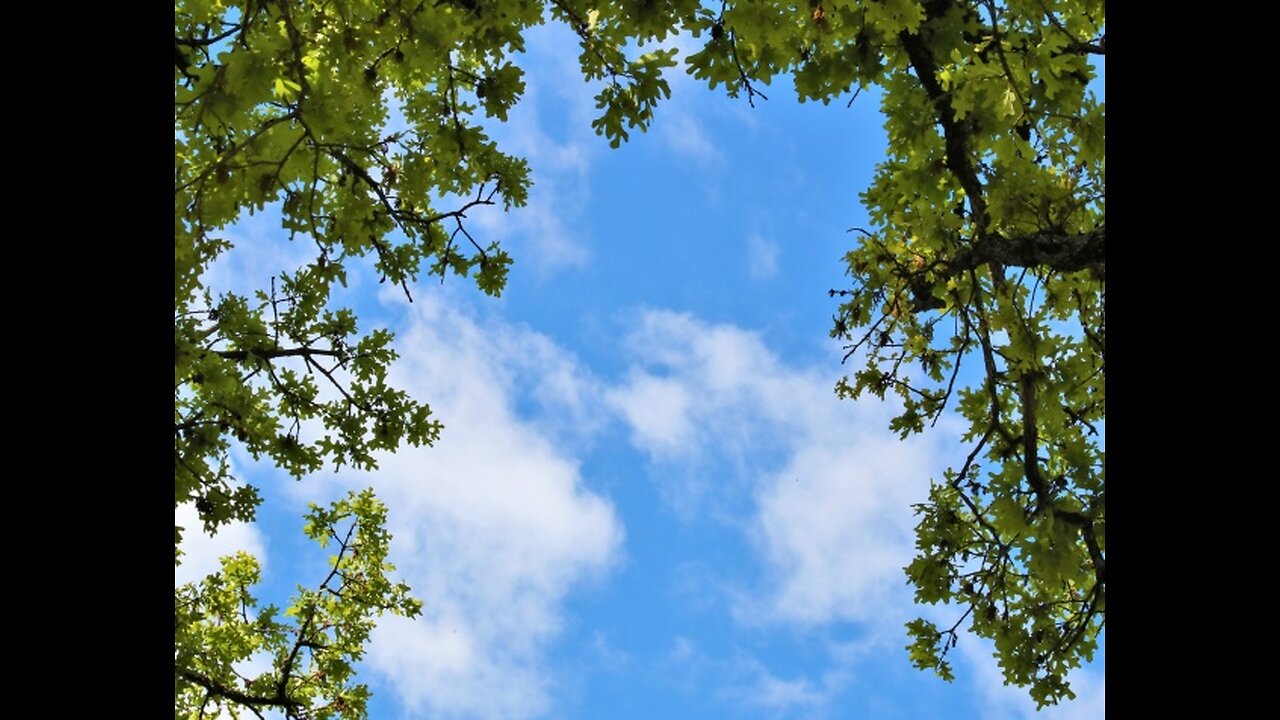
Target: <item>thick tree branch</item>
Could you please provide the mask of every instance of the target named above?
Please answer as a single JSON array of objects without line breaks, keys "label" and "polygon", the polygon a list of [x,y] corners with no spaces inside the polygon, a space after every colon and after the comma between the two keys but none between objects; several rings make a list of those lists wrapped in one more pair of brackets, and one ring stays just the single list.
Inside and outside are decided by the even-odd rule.
[{"label": "thick tree branch", "polygon": [[1022,408],[1022,433],[1024,472],[1036,497],[1037,512],[1052,506],[1052,495],[1048,484],[1044,479],[1040,471],[1038,458],[1039,450],[1037,415],[1038,402],[1035,373],[1025,370],[1021,376],[1019,389]]},{"label": "thick tree branch", "polygon": [[[946,302],[933,294],[932,289],[939,278],[951,277],[976,270],[982,266],[1034,268],[1042,267],[1059,274],[1089,271],[1100,281],[1105,281],[1105,226],[1100,226],[1091,232],[1073,235],[1053,232],[1034,233],[1010,238],[991,234],[977,240],[965,242],[946,260],[939,260],[918,271],[902,270],[902,275],[911,295],[911,308],[915,313],[946,308]],[[1101,348],[1101,343],[1086,326],[1083,331]]]},{"label": "thick tree branch", "polygon": [[1105,585],[1105,557],[1097,539],[1095,528],[1096,519],[1078,512],[1054,509],[1054,517],[1078,526],[1089,554],[1097,582],[1099,586]]},{"label": "thick tree branch", "polygon": [[1077,54],[1090,54],[1105,55],[1105,36],[1096,43],[1084,42],[1073,40],[1069,41],[1064,51]]},{"label": "thick tree branch", "polygon": [[920,81],[936,111],[937,120],[943,129],[946,151],[945,165],[956,178],[966,194],[975,226],[979,237],[986,233],[987,215],[983,189],[970,155],[969,146],[970,129],[956,118],[948,93],[944,91],[936,76],[938,65],[923,35],[928,29],[930,21],[944,15],[950,2],[925,2],[925,7],[928,18],[918,33],[913,34],[905,30],[899,33],[899,38],[915,73]]},{"label": "thick tree branch", "polygon": [[990,235],[980,238],[957,250],[949,261],[952,272],[972,270],[989,263],[996,263],[1002,266],[1031,268],[1044,267],[1058,273],[1067,273],[1089,270],[1100,280],[1105,279],[1105,225],[1101,225],[1091,232],[1080,234],[1045,232],[1009,237]]}]

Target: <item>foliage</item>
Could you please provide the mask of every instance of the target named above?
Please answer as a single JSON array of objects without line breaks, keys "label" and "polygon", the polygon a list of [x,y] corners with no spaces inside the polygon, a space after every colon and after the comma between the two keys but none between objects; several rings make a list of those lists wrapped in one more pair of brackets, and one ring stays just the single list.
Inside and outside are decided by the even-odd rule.
[{"label": "foliage", "polygon": [[[1105,417],[1105,107],[1087,87],[1095,73],[1088,58],[1105,54],[1105,4],[1094,0],[891,0],[856,2],[809,0],[807,7],[771,2],[724,3],[718,11],[703,11],[694,28],[710,38],[704,50],[689,59],[694,76],[751,98],[778,74],[791,73],[799,98],[823,100],[873,85],[881,87],[889,152],[863,196],[875,230],[857,229],[861,243],[845,257],[854,286],[831,292],[843,298],[832,335],[848,342],[846,360],[860,352],[865,365],[837,387],[842,396],[897,394],[905,406],[891,426],[904,436],[921,432],[953,403],[968,423],[969,454],[918,507],[917,556],[906,569],[920,602],[947,602],[965,609],[956,624],[944,630],[921,618],[908,624],[912,662],[951,679],[946,655],[966,617],[974,634],[992,639],[1007,682],[1027,687],[1041,706],[1072,696],[1065,673],[1091,657],[1105,619],[1105,505],[1102,424]],[[977,364],[978,373],[960,374],[964,363]]]},{"label": "foliage", "polygon": [[[409,587],[389,581],[385,574],[394,568],[386,562],[389,536],[384,529],[386,509],[368,490],[352,494],[325,509],[313,505],[307,517],[306,534],[325,548],[332,540],[336,546],[326,578],[314,589],[301,589],[281,618],[275,606],[259,607],[249,588],[259,582],[260,566],[254,558],[242,552],[222,560],[222,570],[199,583],[179,586],[175,594],[177,688],[174,708],[178,716],[216,717],[224,709],[276,707],[292,716],[316,718],[364,716],[368,689],[352,683],[353,663],[360,658],[374,623],[370,613],[388,611],[411,617],[420,614],[422,604],[408,595]],[[263,654],[271,659],[269,668],[253,677],[241,676],[241,665]]]},{"label": "foliage", "polygon": [[[435,441],[441,428],[427,406],[386,384],[393,337],[385,331],[361,332],[355,314],[330,302],[350,272],[371,272],[405,292],[423,275],[471,277],[488,295],[501,293],[511,259],[497,244],[482,244],[466,228],[467,213],[487,205],[522,206],[530,183],[525,162],[502,152],[483,130],[484,117],[502,122],[525,88],[517,61],[527,29],[550,17],[578,34],[583,76],[598,86],[596,130],[616,145],[652,121],[655,105],[670,92],[662,73],[675,65],[674,51],[640,49],[684,30],[706,44],[688,59],[688,73],[752,102],[779,75],[791,75],[799,98],[829,101],[875,84],[882,89],[890,151],[864,196],[873,224],[846,258],[854,285],[844,291],[834,330],[866,364],[837,389],[846,396],[898,394],[906,405],[892,426],[904,435],[921,432],[953,404],[969,424],[970,453],[919,506],[918,556],[907,569],[920,601],[964,607],[960,622],[945,630],[920,619],[909,626],[913,662],[950,677],[946,655],[964,618],[976,634],[994,639],[1007,681],[1027,686],[1042,705],[1071,694],[1063,674],[1091,655],[1105,618],[1104,371],[1104,107],[1086,88],[1094,73],[1088,56],[1104,54],[1104,6],[1099,0],[747,0],[703,7],[695,0],[620,0],[595,6],[585,0],[330,0],[177,0],[175,16],[175,505],[194,503],[206,533],[254,516],[260,494],[233,476],[228,459],[234,445],[299,477],[327,466],[374,469],[376,452]],[[349,662],[358,657],[373,613],[414,614],[418,606],[386,578],[381,508],[364,494],[312,517],[312,530],[354,520],[368,595],[333,591],[328,581],[295,601],[292,627],[265,608],[249,619],[257,565],[244,555],[227,560],[220,574],[177,590],[176,705],[195,716],[207,703],[305,716],[362,717],[363,689],[350,685]],[[258,280],[260,289],[248,296],[210,285],[208,270],[231,247],[226,226],[276,205],[289,239],[315,248],[308,263]],[[271,671],[247,682],[235,677],[233,664],[260,649],[275,657]],[[333,572],[355,573],[356,556],[339,550]],[[393,105],[403,116],[403,129],[391,130]],[[324,670],[324,681],[308,680],[308,667]]]}]

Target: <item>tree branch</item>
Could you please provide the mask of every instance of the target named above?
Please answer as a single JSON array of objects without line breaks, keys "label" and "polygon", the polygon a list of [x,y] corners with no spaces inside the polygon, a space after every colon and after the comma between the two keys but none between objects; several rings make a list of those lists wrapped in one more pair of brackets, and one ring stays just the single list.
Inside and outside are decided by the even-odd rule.
[{"label": "tree branch", "polygon": [[1052,506],[1052,494],[1040,471],[1038,455],[1037,395],[1035,373],[1025,370],[1020,377],[1020,396],[1022,407],[1022,432],[1024,472],[1036,497],[1037,512]]},{"label": "tree branch", "polygon": [[1105,225],[1100,225],[1091,232],[1074,235],[1054,232],[1039,232],[1010,238],[996,235],[982,237],[957,250],[949,262],[952,271],[957,272],[975,269],[985,264],[994,263],[1010,267],[1045,267],[1057,273],[1067,273],[1090,270],[1101,280],[1105,280]]},{"label": "tree branch", "polygon": [[[946,151],[945,164],[958,181],[966,194],[978,236],[982,237],[986,233],[987,217],[983,188],[970,157],[969,146],[969,129],[956,118],[948,93],[943,90],[936,76],[937,63],[922,34],[928,30],[928,19],[916,35],[904,30],[899,33],[899,38],[907,54],[911,66],[925,90],[936,111],[936,118],[943,129]],[[941,17],[947,10],[948,2],[926,2],[925,7],[929,20]]]},{"label": "tree branch", "polygon": [[1082,41],[1073,36],[1055,15],[1041,1],[1040,5],[1044,12],[1046,19],[1057,29],[1068,38],[1068,43],[1063,51],[1078,54],[1092,54],[1105,55],[1105,33],[1095,42]]},{"label": "tree branch", "polygon": [[224,359],[236,361],[244,361],[251,355],[269,360],[284,357],[302,357],[306,358],[318,356],[340,358],[344,355],[336,351],[301,347],[299,348],[273,349],[265,348],[256,348],[249,350],[226,350],[214,351],[215,354]]},{"label": "tree branch", "polygon": [[1081,534],[1089,554],[1098,586],[1105,586],[1105,557],[1097,541],[1095,529],[1096,519],[1078,512],[1056,509],[1052,511],[1056,518],[1066,521],[1080,528]]},{"label": "tree branch", "polygon": [[[312,604],[305,619],[298,629],[294,644],[281,670],[280,680],[277,686],[277,694],[283,697],[287,689],[287,684],[293,671],[293,667],[302,648],[308,645],[308,634],[314,621],[317,608]],[[323,591],[328,588],[329,582],[338,575],[343,558],[350,546],[350,541],[359,521],[352,523],[347,532],[345,538],[340,540],[340,548],[334,559],[333,566],[318,590]]]},{"label": "tree branch", "polygon": [[175,668],[178,675],[189,682],[203,688],[212,694],[249,707],[272,707],[276,706],[287,708],[297,707],[302,704],[289,698],[281,692],[273,696],[250,695],[223,684],[217,681],[185,668]]},{"label": "tree branch", "polygon": [[212,37],[197,38],[189,37],[175,37],[175,43],[181,45],[194,48],[206,47],[217,43],[241,30],[242,26],[239,24],[230,24],[228,29],[219,35]]}]

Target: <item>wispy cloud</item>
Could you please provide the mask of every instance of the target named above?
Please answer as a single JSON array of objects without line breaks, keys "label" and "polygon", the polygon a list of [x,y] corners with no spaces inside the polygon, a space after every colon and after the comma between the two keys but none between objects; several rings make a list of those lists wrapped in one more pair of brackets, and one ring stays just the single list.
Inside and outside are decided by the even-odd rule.
[{"label": "wispy cloud", "polygon": [[471,217],[476,227],[486,239],[511,243],[512,254],[544,278],[562,270],[584,267],[590,260],[589,234],[582,231],[586,207],[591,195],[590,180],[594,158],[608,146],[591,131],[590,121],[594,114],[591,88],[585,88],[571,30],[556,23],[532,28],[526,34],[527,50],[520,64],[524,71],[525,92],[505,122],[488,121],[484,123],[491,136],[504,151],[528,160],[533,180],[527,206],[514,213],[478,212]]},{"label": "wispy cloud", "polygon": [[655,127],[666,145],[678,156],[690,159],[704,165],[716,165],[724,162],[723,154],[710,138],[703,125],[689,108],[682,107],[677,100],[655,122]]},{"label": "wispy cloud", "polygon": [[[795,418],[771,404],[774,397],[803,391],[780,367],[757,335],[729,325],[707,325],[690,315],[661,310],[648,310],[638,313],[632,330],[622,343],[634,361],[622,382],[606,391],[607,400],[629,428],[632,444],[659,466],[654,476],[664,497],[678,513],[690,518],[706,509],[704,503],[737,502],[747,494],[760,473],[756,461],[789,439]],[[705,464],[727,461],[735,469],[708,476]]]},{"label": "wispy cloud", "polygon": [[740,699],[749,705],[762,708],[776,715],[790,716],[801,711],[814,709],[827,703],[830,698],[830,688],[817,687],[811,681],[802,677],[787,679],[775,675],[756,660],[746,661],[746,683],[736,691]]},{"label": "wispy cloud", "polygon": [[777,262],[780,253],[780,249],[776,242],[753,232],[747,239],[748,273],[752,279],[766,279],[774,276],[778,269]]},{"label": "wispy cloud", "polygon": [[[873,621],[887,620],[886,615],[912,613],[902,569],[911,559],[914,536],[910,504],[924,499],[936,456],[926,442],[900,443],[893,435],[867,427],[859,431],[833,432],[817,425],[811,429],[806,446],[798,449],[786,467],[767,481],[758,493],[759,514],[755,529],[773,590],[765,607],[743,607],[750,613],[803,624],[820,624],[838,620]],[[901,622],[891,622],[895,632],[900,632]]]},{"label": "wispy cloud", "polygon": [[629,379],[625,384],[608,392],[609,399],[624,416],[631,427],[634,441],[652,454],[664,457],[681,455],[691,451],[695,430],[691,416],[689,389],[678,380],[653,376],[643,371],[633,370]]},{"label": "wispy cloud", "polygon": [[[875,400],[852,402],[834,396],[835,372],[790,362],[771,349],[761,335],[728,324],[712,324],[688,314],[652,310],[641,313],[624,345],[636,360],[621,384],[605,393],[629,428],[633,444],[652,460],[655,480],[680,514],[691,518],[728,512],[757,562],[757,573],[732,580],[701,578],[702,585],[719,587],[717,594],[740,626],[800,633],[815,632],[827,651],[827,667],[810,676],[776,677],[758,664],[751,679],[721,675],[730,688],[754,687],[750,695],[734,690],[735,697],[782,715],[817,713],[851,681],[860,665],[889,647],[901,648],[904,622],[917,613],[902,571],[914,552],[912,503],[926,499],[929,480],[944,468],[957,429],[943,421],[932,433],[903,441],[887,427],[895,405]],[[835,624],[853,622],[860,630],[855,640],[835,643],[824,632]],[[751,502],[734,504],[729,498],[746,496]],[[697,467],[698,472],[678,472],[680,467]]]},{"label": "wispy cloud", "polygon": [[802,718],[813,719],[845,716],[839,710],[839,696],[850,686],[853,676],[845,667],[837,665],[811,675],[803,673],[790,675],[773,670],[765,662],[744,653],[717,663],[721,684],[716,693],[730,703],[744,709],[746,717],[787,718]]}]

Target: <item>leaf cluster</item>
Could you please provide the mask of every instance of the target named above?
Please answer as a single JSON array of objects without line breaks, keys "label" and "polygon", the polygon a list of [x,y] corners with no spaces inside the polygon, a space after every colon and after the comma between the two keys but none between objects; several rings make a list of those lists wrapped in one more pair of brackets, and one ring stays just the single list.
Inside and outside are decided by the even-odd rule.
[{"label": "leaf cluster", "polygon": [[326,508],[313,505],[307,516],[306,534],[322,547],[334,547],[326,577],[314,588],[300,587],[285,611],[271,605],[260,606],[251,589],[261,580],[258,560],[243,552],[222,559],[221,570],[200,582],[179,586],[175,592],[175,715],[179,717],[215,717],[225,710],[234,717],[243,709],[261,717],[264,708],[280,709],[290,718],[365,717],[369,690],[354,681],[354,664],[361,659],[376,616],[389,612],[411,618],[420,614],[423,606],[409,595],[408,586],[388,579],[393,566],[386,562],[389,534],[384,530],[386,509],[368,490],[351,494]]}]

